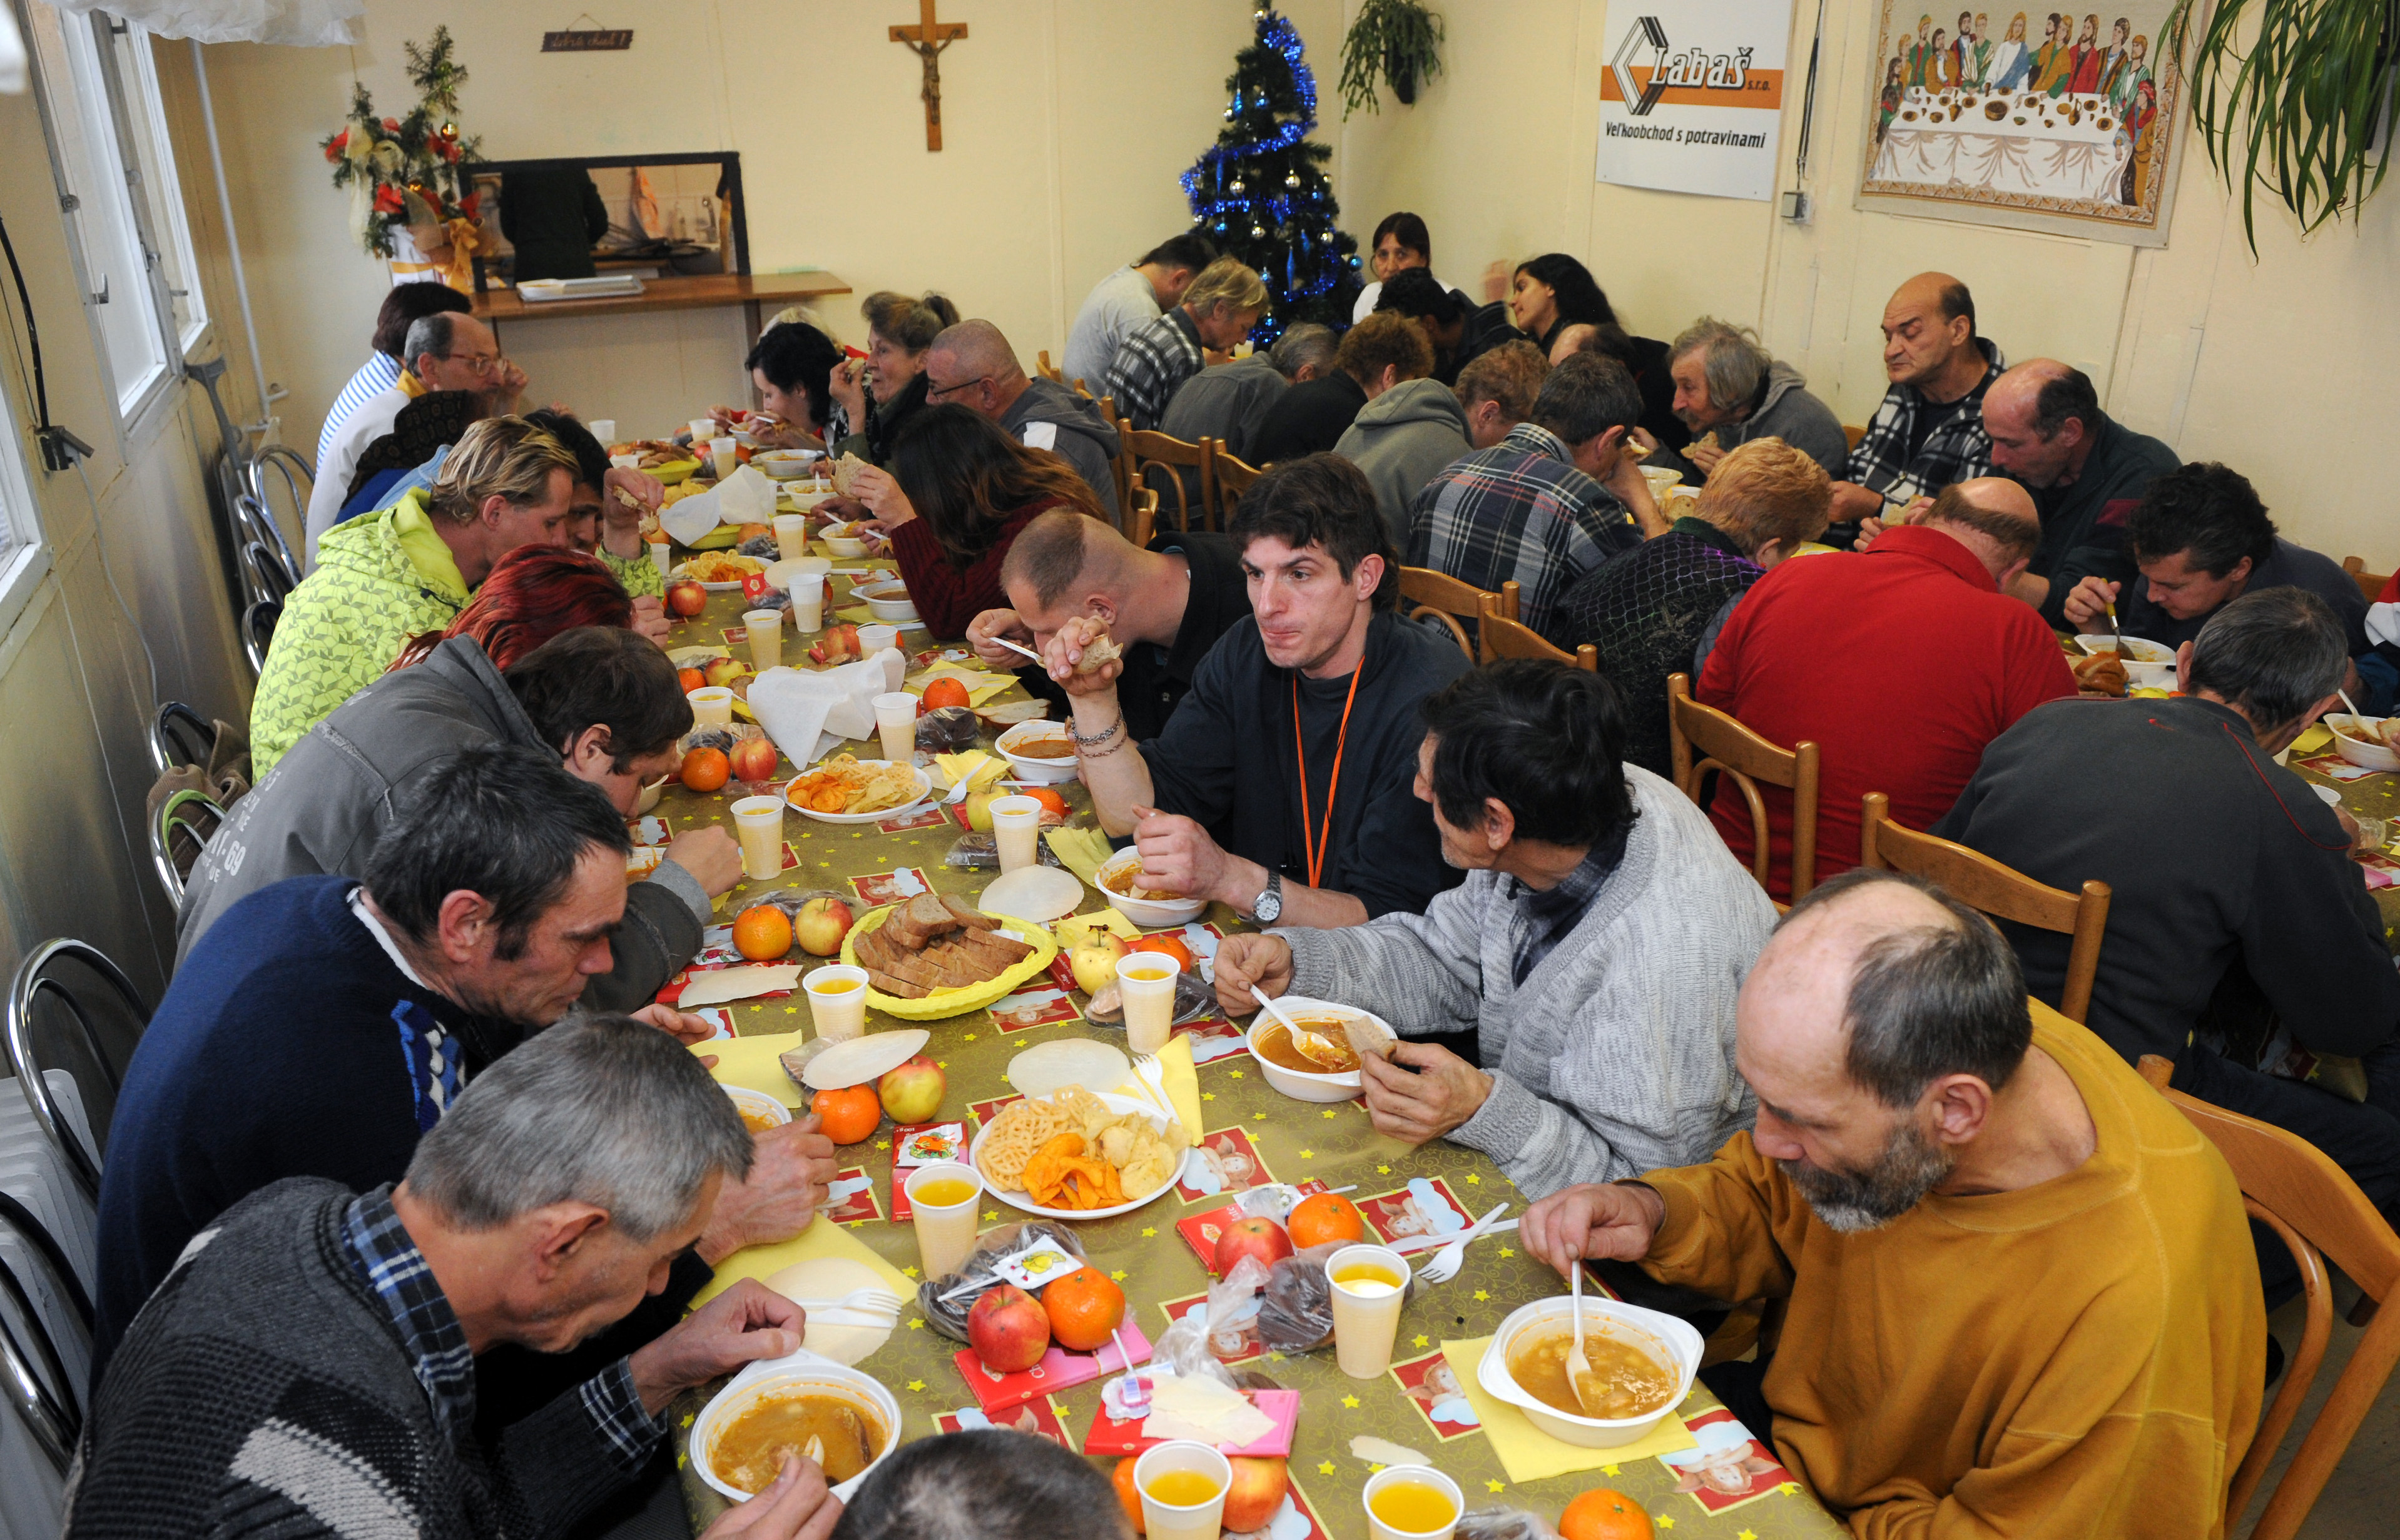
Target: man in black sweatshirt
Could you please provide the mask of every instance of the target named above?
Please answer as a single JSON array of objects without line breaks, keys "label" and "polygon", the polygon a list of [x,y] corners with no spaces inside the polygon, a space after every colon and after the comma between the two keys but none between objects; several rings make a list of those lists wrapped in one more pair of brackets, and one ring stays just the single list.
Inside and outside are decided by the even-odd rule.
[{"label": "man in black sweatshirt", "polygon": [[[2185,698],[2056,702],[2035,709],[1991,744],[1958,802],[1934,830],[2052,886],[2072,891],[2093,878],[2113,891],[2087,1025],[2131,1062],[2148,1053],[2174,1059],[2175,1088],[2302,1135],[2339,1163],[2388,1217],[2400,1217],[2400,990],[2379,912],[2351,855],[2354,826],[2273,758],[2333,702],[2348,653],[2342,622],[2314,593],[2288,586],[2246,594],[2225,606],[2181,653]],[[2304,1049],[2364,1059],[2367,1098],[2362,1103],[2237,1062],[2202,1024],[2213,1002],[2253,988]],[[2054,1005],[2064,982],[2068,937],[2007,924],[2034,993]],[[2289,1261],[2277,1244],[2264,1253],[2289,1278]],[[2279,1279],[2271,1264],[2267,1281],[2271,1306]]]}]

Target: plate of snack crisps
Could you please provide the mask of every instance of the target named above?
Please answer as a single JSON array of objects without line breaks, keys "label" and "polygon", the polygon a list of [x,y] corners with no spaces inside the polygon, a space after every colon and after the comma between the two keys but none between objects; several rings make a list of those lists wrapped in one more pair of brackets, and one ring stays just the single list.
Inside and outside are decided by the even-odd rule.
[{"label": "plate of snack crisps", "polygon": [[1057,948],[1046,927],[1009,917],[986,915],[954,895],[918,894],[904,902],[874,909],[859,917],[842,941],[841,961],[868,970],[867,1005],[886,1015],[910,1020],[941,1019],[981,1009],[1011,994],[1045,972]]},{"label": "plate of snack crisps", "polygon": [[757,558],[721,551],[701,551],[670,570],[670,578],[697,579],[708,592],[731,592],[741,590],[744,577],[764,572],[768,565]]},{"label": "plate of snack crisps", "polygon": [[844,752],[787,782],[783,791],[787,805],[810,818],[831,824],[860,824],[888,818],[924,800],[932,793],[931,778],[923,769],[880,759],[858,759]]},{"label": "plate of snack crisps", "polygon": [[1172,1188],[1188,1145],[1181,1124],[1135,1098],[1066,1084],[1039,1098],[1028,1097],[1006,1106],[978,1132],[969,1154],[990,1192],[1006,1204],[1040,1217],[1059,1220],[1108,1219],[1144,1206]]}]

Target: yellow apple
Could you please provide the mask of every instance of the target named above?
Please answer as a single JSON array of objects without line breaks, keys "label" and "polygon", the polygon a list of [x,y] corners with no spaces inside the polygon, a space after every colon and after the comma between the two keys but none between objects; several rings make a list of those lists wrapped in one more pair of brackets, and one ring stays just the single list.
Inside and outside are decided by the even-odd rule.
[{"label": "yellow apple", "polygon": [[1088,995],[1096,992],[1114,978],[1116,962],[1127,951],[1126,943],[1111,934],[1102,932],[1095,934],[1086,945],[1076,947],[1070,955],[1070,964],[1078,988]]},{"label": "yellow apple", "polygon": [[712,658],[703,667],[703,676],[707,685],[714,686],[727,685],[746,672],[744,665],[730,657]]},{"label": "yellow apple", "polygon": [[964,802],[965,810],[970,828],[975,832],[988,833],[993,830],[993,823],[989,810],[990,803],[999,796],[1007,795],[1004,791],[997,789],[987,789],[971,792]]}]

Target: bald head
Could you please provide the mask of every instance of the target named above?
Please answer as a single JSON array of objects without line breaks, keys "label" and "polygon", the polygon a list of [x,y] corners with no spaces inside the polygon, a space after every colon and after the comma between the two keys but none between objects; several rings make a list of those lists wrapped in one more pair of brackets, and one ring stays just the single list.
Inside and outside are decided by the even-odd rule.
[{"label": "bald head", "polygon": [[2002,589],[2025,568],[2039,545],[2041,530],[2038,512],[2026,489],[2011,480],[1987,476],[1957,483],[1943,490],[1918,522],[1964,543]]},{"label": "bald head", "polygon": [[1015,351],[1003,334],[989,320],[970,319],[939,332],[928,348],[923,364],[930,402],[963,404],[992,419],[1000,418],[1030,384]]},{"label": "bald head", "polygon": [[1927,271],[1903,281],[1888,304],[1881,323],[1885,337],[1884,361],[1891,382],[1916,387],[1939,402],[1955,400],[1981,377],[1984,367],[1979,348],[1975,348],[1976,320],[1972,298],[1966,286],[1951,275]]},{"label": "bald head", "polygon": [[1126,617],[1149,554],[1139,551],[1107,523],[1070,510],[1055,510],[1036,517],[1018,535],[1004,557],[1001,577],[1003,591],[1021,620],[1043,642],[1071,618],[1088,616],[1103,620],[1121,641],[1130,639],[1132,629],[1120,629],[1120,620]]},{"label": "bald head", "polygon": [[2103,419],[2094,388],[2088,375],[2057,360],[2035,359],[2006,371],[1987,388],[1983,406],[1984,425],[1992,441],[1994,464],[2028,486],[2045,488],[2080,476]]},{"label": "bald head", "polygon": [[1554,341],[1548,355],[1548,361],[1553,367],[1581,350],[1587,339],[1593,335],[1597,329],[1592,323],[1576,322],[1562,328]]}]

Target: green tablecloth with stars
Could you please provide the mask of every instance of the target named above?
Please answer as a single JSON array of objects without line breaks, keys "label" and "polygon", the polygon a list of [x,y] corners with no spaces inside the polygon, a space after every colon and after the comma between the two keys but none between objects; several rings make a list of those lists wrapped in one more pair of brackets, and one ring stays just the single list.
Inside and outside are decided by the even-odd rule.
[{"label": "green tablecloth with stars", "polygon": [[[1472,1245],[1455,1279],[1425,1289],[1402,1315],[1392,1373],[1363,1383],[1342,1374],[1330,1349],[1301,1356],[1262,1355],[1243,1364],[1303,1395],[1290,1462],[1295,1510],[1272,1528],[1276,1540],[1366,1534],[1359,1488],[1375,1467],[1350,1452],[1352,1438],[1368,1434],[1425,1453],[1466,1491],[1469,1508],[1501,1505],[1534,1510],[1553,1523],[1570,1498],[1591,1487],[1616,1488],[1643,1504],[1660,1533],[1700,1540],[1781,1540],[1841,1534],[1845,1530],[1781,1469],[1747,1478],[1732,1464],[1741,1492],[1678,1492],[1678,1474],[1654,1457],[1512,1483],[1484,1432],[1451,1420],[1462,1403],[1442,1374],[1441,1343],[1484,1338],[1517,1306],[1561,1292],[1561,1279],[1505,1234]],[[1476,1217],[1504,1200],[1520,1216],[1525,1199],[1484,1154],[1439,1140],[1415,1149],[1373,1132],[1358,1101],[1326,1107],[1290,1100],[1272,1088],[1245,1052],[1199,1065],[1204,1129],[1211,1142],[1252,1155],[1262,1180],[1323,1181],[1376,1212],[1444,1200]],[[1175,1223],[1230,1201],[1217,1194],[1188,1202],[1173,1191],[1134,1213],[1076,1227],[1092,1263],[1121,1282],[1130,1320],[1155,1341],[1180,1308],[1205,1293],[1210,1276]],[[828,825],[790,813],[785,832],[799,864],[778,880],[740,887],[721,904],[720,921],[730,921],[747,894],[789,885],[846,889],[851,879],[913,866],[938,891],[974,898],[992,876],[944,865],[956,825],[901,830]],[[910,1024],[871,1014],[869,1030],[921,1024],[948,1076],[940,1119],[969,1120],[971,1104],[1011,1095],[1002,1071],[1022,1045],[1070,1036],[1116,1037],[1078,1018],[1006,1031],[982,1010],[940,1021]],[[893,1337],[857,1366],[890,1388],[903,1408],[903,1439],[917,1439],[975,1401],[951,1357],[962,1346],[922,1322],[911,1301]],[[991,1419],[1048,1433],[1081,1450],[1098,1413],[1101,1389],[1096,1381]],[[675,832],[730,822],[732,790],[700,796],[671,781],[656,811]],[[728,1008],[738,1035],[794,1032],[807,1024],[798,997],[739,1002]],[[705,1397],[690,1395],[675,1408],[676,1454],[695,1533],[726,1506],[691,1470],[682,1447],[686,1428]],[[877,1212],[891,1213],[890,1122],[868,1140],[839,1151],[841,1166],[872,1179]],[[718,645],[743,607],[740,594],[713,594],[702,616],[676,625],[669,646]],[[910,1271],[919,1261],[911,1226],[869,1218],[849,1232],[893,1264]],[[1680,1411],[1688,1420],[1724,1419],[1716,1400],[1698,1385]],[[1092,822],[1082,785],[1060,786],[1081,826]],[[1220,906],[1205,918],[1227,933],[1243,922]],[[784,658],[797,662],[811,637],[786,634]],[[930,646],[918,631],[903,634],[903,646]],[[987,1222],[1020,1217],[995,1205]],[[1083,909],[1103,906],[1087,886]]]}]

